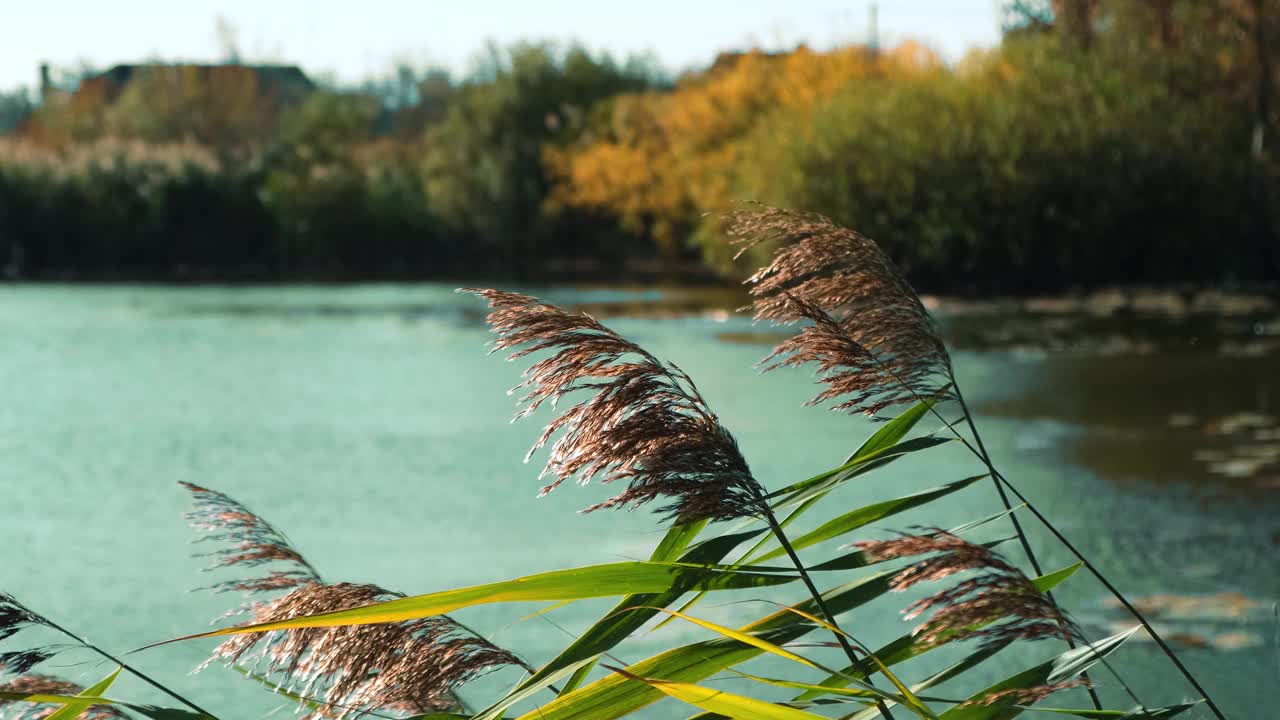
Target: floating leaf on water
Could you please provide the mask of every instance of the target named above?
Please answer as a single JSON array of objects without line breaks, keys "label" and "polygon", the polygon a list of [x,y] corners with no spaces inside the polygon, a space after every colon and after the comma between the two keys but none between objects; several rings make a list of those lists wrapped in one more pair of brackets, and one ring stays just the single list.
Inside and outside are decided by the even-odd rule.
[{"label": "floating leaf on water", "polygon": [[[1208,619],[1229,620],[1247,619],[1262,604],[1238,592],[1224,592],[1211,595],[1193,595],[1161,594],[1135,598],[1131,600],[1139,610],[1149,617],[1156,617],[1166,620],[1204,620]],[[1120,607],[1119,601],[1110,597],[1104,604],[1109,607]]]},{"label": "floating leaf on water", "polygon": [[1215,649],[1226,651],[1230,651],[1244,649],[1259,646],[1263,643],[1263,639],[1256,634],[1244,632],[1232,632],[1218,635],[1212,638],[1210,642]]}]

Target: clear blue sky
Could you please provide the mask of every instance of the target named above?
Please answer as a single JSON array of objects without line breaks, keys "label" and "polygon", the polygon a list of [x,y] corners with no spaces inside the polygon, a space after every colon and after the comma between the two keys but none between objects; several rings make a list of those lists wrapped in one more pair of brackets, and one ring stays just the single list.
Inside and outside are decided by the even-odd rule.
[{"label": "clear blue sky", "polygon": [[[238,31],[238,44],[245,59],[297,63],[309,72],[330,73],[341,81],[353,81],[387,70],[395,59],[405,59],[416,65],[436,63],[462,72],[487,39],[504,42],[528,38],[580,40],[594,49],[606,49],[618,55],[650,50],[673,71],[708,62],[718,50],[755,45],[773,48],[803,41],[819,47],[866,38],[869,0],[372,0],[6,0],[0,30],[0,89],[35,84],[38,63],[44,59],[57,66],[72,66],[83,60],[96,67],[147,59],[214,61],[222,58],[216,20],[221,17]],[[881,40],[887,44],[909,36],[926,42],[952,60],[969,48],[997,42],[997,0],[879,0]]]}]

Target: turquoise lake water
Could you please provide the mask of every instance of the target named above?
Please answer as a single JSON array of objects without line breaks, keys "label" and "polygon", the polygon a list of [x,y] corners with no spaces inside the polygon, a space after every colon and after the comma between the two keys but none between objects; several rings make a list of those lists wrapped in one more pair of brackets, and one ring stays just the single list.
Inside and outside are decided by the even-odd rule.
[{"label": "turquoise lake water", "polygon": [[[647,557],[664,528],[647,512],[578,514],[578,510],[607,497],[605,488],[570,485],[537,500],[539,458],[521,463],[541,427],[536,419],[510,424],[520,367],[489,355],[481,302],[442,285],[270,288],[0,287],[0,370],[6,400],[0,407],[0,485],[4,492],[0,588],[105,647],[120,651],[202,629],[239,599],[188,591],[226,577],[201,572],[182,514],[190,505],[179,480],[228,492],[282,528],[328,580],[371,582],[412,595],[571,566]],[[1182,343],[1180,333],[1216,332],[1192,325],[1127,326],[1144,341],[1042,348],[1020,336],[986,343],[975,333],[1000,318],[942,320],[960,341],[955,363],[998,466],[1126,592],[1142,600],[1229,716],[1270,718],[1280,697],[1280,630],[1272,608],[1280,594],[1280,464],[1274,415],[1280,411],[1280,357],[1267,349],[1223,352],[1226,343]],[[871,422],[802,405],[816,390],[806,371],[758,374],[751,366],[768,352],[749,320],[719,312],[621,313],[606,322],[689,373],[732,431],[761,481],[776,488],[837,465],[876,428]],[[226,718],[288,717],[294,707],[220,666],[190,676],[213,643],[191,642],[138,653],[131,661]],[[542,619],[519,621],[537,605],[478,607],[457,616],[538,665],[612,605],[603,600],[567,606]],[[922,453],[848,484],[815,519],[980,473],[976,462],[954,443]],[[1134,640],[1116,655],[1115,665],[1148,705],[1178,702],[1192,693],[1150,642]],[[950,526],[990,514],[999,506],[992,486],[984,481],[943,502],[858,532],[849,539],[875,538],[915,524]],[[1081,573],[1064,586],[1058,597],[1093,637],[1128,625],[1101,587]],[[872,646],[910,630],[899,612],[910,599],[892,595],[852,614],[844,624]],[[557,303],[623,308],[663,304],[662,292],[524,288]],[[707,637],[698,627],[674,624],[617,649],[617,658],[632,663],[677,642]],[[755,593],[707,600],[700,614],[722,623],[741,623],[773,611]],[[1001,679],[1059,650],[1048,642],[1007,651],[977,671],[984,681]],[[88,684],[107,670],[72,652],[43,669]],[[1071,556],[1038,529],[1033,542],[1047,567],[1067,565]],[[473,705],[518,677],[505,672],[463,691]],[[645,716],[687,718],[693,710],[668,699]],[[1101,694],[1123,708],[1123,691],[1108,675],[1097,674]],[[157,700],[134,680],[124,679],[117,694]],[[1244,333],[1271,338],[1271,326],[1251,320]],[[814,547],[806,556],[816,561],[835,554],[835,545]],[[1081,696],[1066,694],[1048,704],[1083,707]],[[798,601],[800,588],[787,586],[770,597]],[[918,680],[933,660],[902,673]],[[944,685],[937,694],[953,696],[966,688]]]}]

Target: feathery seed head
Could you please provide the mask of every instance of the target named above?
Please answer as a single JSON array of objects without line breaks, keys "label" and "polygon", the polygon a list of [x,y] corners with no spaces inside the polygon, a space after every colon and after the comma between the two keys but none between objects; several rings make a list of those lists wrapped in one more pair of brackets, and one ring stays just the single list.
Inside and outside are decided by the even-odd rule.
[{"label": "feathery seed head", "polygon": [[230,567],[251,568],[270,563],[281,563],[291,567],[287,570],[273,570],[259,577],[223,581],[211,587],[217,591],[232,591],[252,594],[272,592],[320,582],[319,574],[291,545],[282,532],[226,494],[186,482],[180,482],[192,494],[196,509],[186,514],[190,525],[207,533],[195,542],[217,542],[225,547],[205,555],[215,557],[214,564],[204,569],[209,570]]},{"label": "feathery seed head", "polygon": [[[234,664],[251,655],[256,665],[265,664],[265,678],[320,704],[307,718],[339,718],[377,710],[418,714],[461,707],[453,689],[497,667],[513,664],[528,667],[512,654],[470,633],[454,620],[444,615],[407,622],[330,628],[305,628],[234,636],[218,647],[202,667],[219,660]],[[276,570],[261,576],[221,583],[212,589],[258,593],[289,592],[268,602],[261,601],[240,610],[253,612],[252,623],[274,622],[303,616],[353,608],[404,596],[372,585],[324,583],[311,564],[294,549],[281,532],[228,495],[183,482],[196,498],[197,510],[188,516],[196,526],[211,533],[202,539],[225,542],[229,548],[212,554],[222,559],[213,567],[252,567],[272,561],[290,564],[291,570]]]},{"label": "feathery seed head", "polygon": [[586,509],[633,508],[661,498],[668,503],[658,509],[680,523],[701,519],[724,520],[756,513],[764,495],[732,437],[709,407],[688,375],[671,363],[665,363],[584,313],[572,313],[529,296],[496,290],[463,289],[488,300],[491,311],[486,319],[498,337],[495,350],[512,350],[510,360],[545,351],[550,353],[527,368],[521,389],[528,389],[516,418],[530,414],[548,400],[553,404],[578,390],[590,395],[553,419],[530,451],[530,456],[557,436],[542,474],[553,479],[541,492],[546,493],[576,475],[583,484],[599,475],[605,483],[624,480],[628,487],[615,497]]},{"label": "feathery seed head", "polygon": [[876,416],[889,407],[924,397],[947,399],[950,358],[930,316],[912,288],[875,242],[820,215],[749,204],[726,215],[727,232],[742,252],[762,242],[780,245],[771,262],[748,278],[756,319],[784,323],[807,320],[812,324],[776,348],[764,362],[767,370],[813,362],[818,365],[820,381],[829,387],[810,404],[843,398],[833,409]]},{"label": "feathery seed head", "polygon": [[1071,628],[1071,623],[1048,597],[1037,589],[1022,571],[1006,562],[990,548],[969,542],[943,530],[933,528],[922,534],[902,534],[895,539],[855,543],[871,559],[881,561],[923,555],[930,555],[899,572],[891,580],[891,589],[901,591],[921,583],[938,581],[962,572],[977,572],[976,576],[911,604],[904,611],[906,619],[913,619],[927,613],[933,614],[913,632],[924,644],[932,646],[956,640],[981,638],[986,645],[1001,645],[1018,640],[1032,640],[1062,636],[1063,628]]},{"label": "feathery seed head", "polygon": [[[251,657],[268,678],[277,678],[299,695],[323,698],[322,705],[309,718],[359,716],[376,709],[397,710],[415,714],[459,709],[454,689],[502,665],[527,666],[513,654],[467,632],[445,615],[404,622],[340,627],[304,628],[234,636],[218,647],[207,663],[220,660],[232,665]],[[341,583],[304,585],[271,602],[259,605],[254,611],[253,623],[275,622],[301,616],[350,609],[403,596],[372,585]]]}]

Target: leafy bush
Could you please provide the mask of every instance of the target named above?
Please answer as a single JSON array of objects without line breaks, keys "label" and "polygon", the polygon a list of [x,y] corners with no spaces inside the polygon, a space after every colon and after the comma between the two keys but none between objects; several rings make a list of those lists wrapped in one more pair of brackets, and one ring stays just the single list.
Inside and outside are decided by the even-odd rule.
[{"label": "leafy bush", "polygon": [[548,44],[522,44],[505,51],[491,47],[488,59],[473,81],[463,86],[451,101],[442,122],[427,128],[421,172],[428,202],[448,229],[453,245],[467,245],[473,260],[487,262],[487,270],[522,275],[536,258],[588,255],[591,238],[583,238],[571,213],[548,212],[544,205],[551,185],[541,162],[544,145],[561,145],[576,137],[589,110],[597,103],[616,94],[650,87],[661,80],[658,71],[640,59],[620,65],[607,56],[596,57],[578,46],[563,50]]},{"label": "leafy bush", "polygon": [[[1257,198],[1249,192],[1256,170],[1244,160],[1245,117],[1221,112],[1221,97],[1179,97],[1156,72],[1118,64],[1104,54],[1065,56],[1048,41],[1009,42],[1001,51],[973,56],[959,68],[908,79],[853,84],[809,119],[781,116],[760,127],[736,169],[738,195],[816,210],[890,240],[887,249],[915,280],[936,289],[1023,293],[1114,283],[1155,283],[1204,279],[1264,281],[1269,273],[1267,235],[1256,210]],[[712,219],[703,225],[698,238],[715,260],[717,228]]]}]

